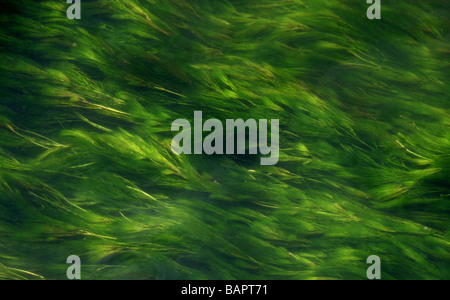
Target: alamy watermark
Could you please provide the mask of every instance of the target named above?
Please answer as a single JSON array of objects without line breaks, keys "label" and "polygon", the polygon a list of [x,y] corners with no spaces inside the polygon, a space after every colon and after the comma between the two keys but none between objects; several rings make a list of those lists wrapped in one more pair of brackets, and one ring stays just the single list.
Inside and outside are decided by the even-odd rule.
[{"label": "alamy watermark", "polygon": [[81,260],[79,256],[75,255],[72,255],[68,257],[66,261],[67,264],[71,264],[68,268],[66,274],[66,275],[69,280],[80,279],[81,279]]},{"label": "alamy watermark", "polygon": [[381,19],[381,0],[366,0],[367,2],[367,4],[371,4],[371,5],[367,10],[366,14],[368,19],[372,20],[375,19]]},{"label": "alamy watermark", "polygon": [[[270,119],[271,137],[270,147],[268,143],[268,129],[269,121],[266,119],[261,119],[257,122],[254,118],[246,121],[239,119],[235,120],[231,119],[226,119],[225,130],[221,121],[217,119],[208,119],[203,124],[203,118],[202,111],[194,111],[194,124],[193,129],[189,120],[183,119],[177,119],[172,124],[171,131],[179,131],[182,127],[182,131],[173,138],[171,145],[172,151],[177,154],[205,154],[209,155],[216,154],[221,155],[225,154],[230,155],[236,154],[240,155],[244,154],[257,155],[258,153],[267,157],[261,157],[261,165],[274,165],[278,162],[279,156],[279,119]],[[209,132],[212,131],[203,141],[203,131]],[[192,141],[192,128],[193,130],[193,144]]]},{"label": "alamy watermark", "polygon": [[[381,19],[381,0],[366,0],[366,4],[371,4],[366,13],[368,19],[372,20],[375,19]],[[72,4],[67,10],[66,14],[68,19],[81,19],[81,0],[66,0],[67,4]]]},{"label": "alamy watermark", "polygon": [[66,0],[67,3],[72,5],[68,7],[67,12],[66,10],[66,15],[68,19],[81,19],[81,4],[80,0]]},{"label": "alamy watermark", "polygon": [[367,258],[366,263],[371,265],[367,270],[366,274],[368,279],[372,280],[375,279],[381,279],[381,260],[379,256],[375,255],[372,255]]}]

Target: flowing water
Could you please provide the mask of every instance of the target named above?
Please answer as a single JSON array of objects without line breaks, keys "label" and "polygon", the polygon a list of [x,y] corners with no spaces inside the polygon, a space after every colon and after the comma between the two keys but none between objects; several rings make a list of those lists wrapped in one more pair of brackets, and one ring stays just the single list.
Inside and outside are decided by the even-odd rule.
[{"label": "flowing water", "polygon": [[[440,1],[381,1],[381,19],[368,20],[366,0],[137,0],[81,0],[81,19],[68,20],[66,0],[1,1],[0,19],[0,279],[65,279],[69,255],[81,257],[82,279],[366,279],[367,257],[377,255],[381,260],[382,279],[450,279],[449,198],[450,193],[449,8]],[[173,121],[181,118],[193,123],[194,111],[202,111],[205,119],[279,120],[279,159],[276,165],[260,165],[261,154],[232,155],[176,154],[171,149]]]}]

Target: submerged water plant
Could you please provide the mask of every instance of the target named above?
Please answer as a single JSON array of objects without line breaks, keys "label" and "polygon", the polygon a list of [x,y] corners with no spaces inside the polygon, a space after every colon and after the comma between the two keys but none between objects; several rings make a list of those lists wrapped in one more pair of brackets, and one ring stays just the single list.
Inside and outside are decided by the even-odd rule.
[{"label": "submerged water plant", "polygon": [[[0,279],[66,279],[66,258],[72,254],[82,257],[82,279],[366,279],[366,257],[377,254],[382,260],[383,279],[450,279],[449,198],[450,193],[449,28],[448,7],[440,1],[384,1],[382,20],[366,19],[367,4],[360,0],[265,0],[227,1],[147,0],[82,1],[82,20],[67,20],[65,1],[3,0],[0,15]],[[261,165],[259,157],[248,155],[175,155],[171,150],[171,122],[180,118],[192,121],[193,111],[202,111],[205,119],[279,119],[279,162],[272,166]]]}]

